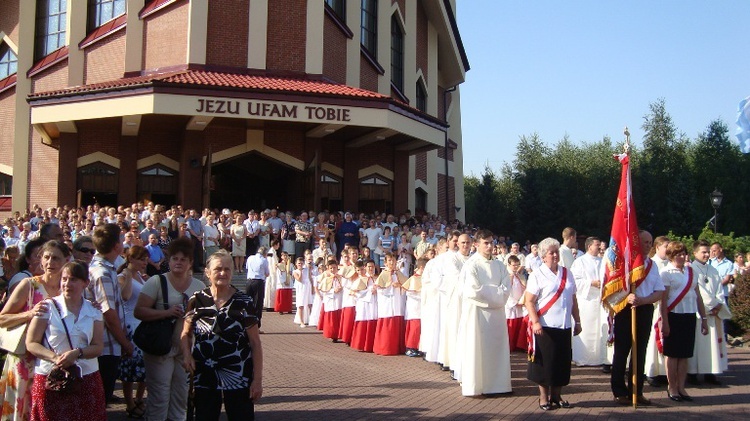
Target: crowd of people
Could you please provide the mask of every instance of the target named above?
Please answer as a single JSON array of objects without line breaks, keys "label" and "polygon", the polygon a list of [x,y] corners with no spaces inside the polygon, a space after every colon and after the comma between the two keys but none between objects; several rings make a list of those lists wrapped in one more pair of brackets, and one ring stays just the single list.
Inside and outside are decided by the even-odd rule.
[{"label": "crowd of people", "polygon": [[[572,406],[562,395],[562,387],[570,383],[571,365],[598,366],[611,373],[612,392],[616,402],[628,405],[634,386],[639,404],[650,404],[642,392],[644,379],[657,386],[666,374],[670,400],[690,401],[685,382],[720,382],[715,376],[728,368],[723,320],[731,318],[728,299],[734,276],[748,270],[742,254],[726,260],[720,244],[695,243],[691,262],[687,262],[687,245],[658,237],[653,245],[650,233],[641,233],[641,245],[653,257],[645,259],[645,280],[627,297],[628,309],[611,316],[601,306],[603,263],[608,244],[590,236],[579,251],[576,230],[566,227],[560,241],[550,238],[522,245],[487,231],[450,224],[434,215],[328,212],[198,210],[144,203],[130,206],[36,209],[4,220],[2,250],[3,309],[0,313],[0,328],[28,324],[25,353],[8,353],[1,380],[3,413],[15,414],[16,419],[50,419],[69,403],[45,387],[45,379],[55,367],[78,366],[88,394],[102,397],[94,417],[106,417],[104,404],[114,402],[115,381],[121,380],[127,412],[132,418],[184,419],[188,404],[188,384],[195,388],[195,410],[207,419],[217,419],[223,403],[231,419],[244,419],[262,393],[262,350],[260,339],[263,310],[294,314],[294,324],[320,329],[325,337],[362,352],[419,357],[436,364],[458,381],[465,396],[511,393],[510,352],[527,352],[529,359],[527,378],[539,385],[539,406],[543,411]],[[132,340],[140,323],[171,320],[172,346],[163,356],[143,352]],[[630,314],[636,314],[639,336],[637,385],[625,374],[631,345]],[[248,278],[246,291],[239,291],[230,284],[234,273]]]}]

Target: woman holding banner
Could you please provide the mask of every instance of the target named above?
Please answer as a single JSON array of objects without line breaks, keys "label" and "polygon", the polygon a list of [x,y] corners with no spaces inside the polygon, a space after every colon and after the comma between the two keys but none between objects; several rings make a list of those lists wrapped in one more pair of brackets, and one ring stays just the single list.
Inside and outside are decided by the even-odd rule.
[{"label": "woman holding banner", "polygon": [[[560,243],[552,238],[547,238],[539,243],[538,248],[544,264],[532,272],[527,282],[525,296],[525,305],[528,312],[529,324],[529,360],[527,378],[539,385],[539,408],[545,411],[560,408],[572,408],[571,404],[561,397],[562,387],[569,384],[571,371],[572,349],[571,341],[572,335],[578,335],[581,331],[581,327],[576,296],[576,286],[574,278],[570,271],[559,264],[560,256]],[[571,328],[571,316],[575,323]]]},{"label": "woman holding banner", "polygon": [[696,276],[690,266],[685,265],[687,253],[685,245],[680,242],[670,242],[667,248],[667,256],[670,262],[661,273],[662,280],[665,288],[661,304],[661,334],[663,338],[663,352],[667,369],[668,389],[668,397],[672,400],[678,402],[694,400],[686,393],[685,384],[687,376],[688,360],[693,354],[695,341],[696,323],[695,313],[699,312],[701,319],[701,333],[706,336],[708,329],[705,311]]}]

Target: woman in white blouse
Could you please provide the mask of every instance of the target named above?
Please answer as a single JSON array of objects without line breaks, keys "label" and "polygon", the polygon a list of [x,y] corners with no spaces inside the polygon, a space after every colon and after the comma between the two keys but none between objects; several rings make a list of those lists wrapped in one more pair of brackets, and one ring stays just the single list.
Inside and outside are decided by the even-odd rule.
[{"label": "woman in white blouse", "polygon": [[[100,376],[97,357],[103,352],[103,314],[82,296],[89,281],[87,264],[78,261],[66,263],[62,268],[61,284],[62,294],[49,300],[48,312],[40,313],[33,318],[29,326],[26,341],[27,350],[37,357],[32,394],[32,409],[31,419],[82,420],[107,420],[102,380]],[[46,378],[54,367],[68,368],[74,365],[79,366],[82,377],[82,385],[79,393],[45,390]]]},{"label": "woman in white blouse", "polygon": [[559,263],[560,257],[559,253],[560,243],[552,238],[547,238],[539,243],[538,248],[543,264],[529,276],[526,287],[525,304],[533,334],[528,369],[527,378],[539,385],[539,408],[545,411],[560,408],[570,408],[571,404],[561,397],[562,387],[569,384],[571,371],[572,349],[571,337],[581,332],[581,328],[576,297],[576,286],[573,275]]},{"label": "woman in white blouse", "polygon": [[672,400],[677,402],[694,400],[687,393],[685,388],[688,366],[688,360],[693,354],[695,341],[696,323],[695,313],[699,312],[701,319],[701,334],[706,335],[708,331],[707,321],[704,307],[697,280],[698,274],[694,274],[691,267],[685,264],[687,253],[685,245],[681,242],[669,242],[666,253],[670,263],[660,272],[665,289],[661,303],[661,332],[663,339],[663,353],[666,365],[668,384],[668,397]]}]

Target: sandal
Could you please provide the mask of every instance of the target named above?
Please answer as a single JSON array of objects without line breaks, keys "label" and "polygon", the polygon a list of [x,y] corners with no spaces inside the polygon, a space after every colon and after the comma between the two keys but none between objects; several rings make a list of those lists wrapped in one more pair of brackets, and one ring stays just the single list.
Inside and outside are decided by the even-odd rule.
[{"label": "sandal", "polygon": [[555,409],[557,409],[551,404],[553,403],[546,403],[544,404],[539,404],[539,408],[544,411],[549,411]]},{"label": "sandal", "polygon": [[568,401],[561,399],[563,398],[558,398],[550,401],[550,405],[552,405],[556,409],[561,408],[568,409],[572,408],[572,406]]}]

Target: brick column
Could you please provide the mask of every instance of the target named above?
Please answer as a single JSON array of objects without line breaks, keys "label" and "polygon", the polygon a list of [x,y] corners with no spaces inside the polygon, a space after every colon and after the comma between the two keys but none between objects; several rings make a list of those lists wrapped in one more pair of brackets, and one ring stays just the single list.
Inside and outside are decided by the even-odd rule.
[{"label": "brick column", "polygon": [[138,136],[121,136],[119,148],[120,165],[119,172],[119,185],[118,200],[120,204],[128,205],[137,201],[137,168],[138,140]]},{"label": "brick column", "polygon": [[193,208],[197,210],[201,209],[203,182],[202,171],[205,137],[204,131],[193,131],[185,130],[181,148],[179,185],[178,188],[178,203],[181,203],[185,209]]},{"label": "brick column", "polygon": [[76,205],[77,197],[77,166],[79,138],[77,133],[60,133],[59,142],[59,163],[58,178],[57,205]]}]

